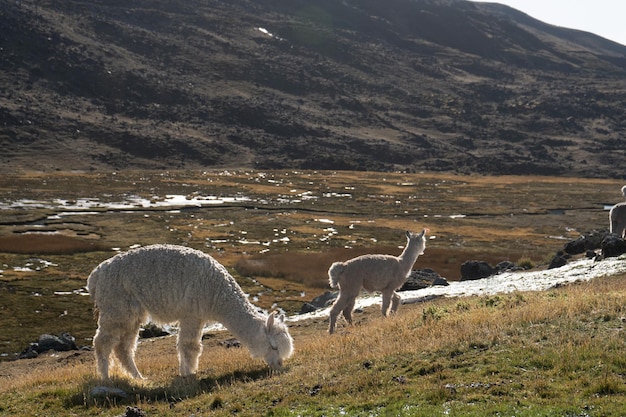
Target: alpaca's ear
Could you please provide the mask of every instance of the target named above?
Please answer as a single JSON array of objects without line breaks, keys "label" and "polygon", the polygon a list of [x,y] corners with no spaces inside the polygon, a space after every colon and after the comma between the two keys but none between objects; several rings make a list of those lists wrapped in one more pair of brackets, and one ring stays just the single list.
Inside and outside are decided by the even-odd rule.
[{"label": "alpaca's ear", "polygon": [[410,239],[411,235],[411,232],[407,230],[406,233],[406,237]]},{"label": "alpaca's ear", "polygon": [[280,322],[283,323],[285,322],[285,314],[282,314],[278,317]]},{"label": "alpaca's ear", "polygon": [[274,324],[275,312],[272,312],[268,317],[266,321],[266,328],[268,332],[272,330],[273,324]]}]

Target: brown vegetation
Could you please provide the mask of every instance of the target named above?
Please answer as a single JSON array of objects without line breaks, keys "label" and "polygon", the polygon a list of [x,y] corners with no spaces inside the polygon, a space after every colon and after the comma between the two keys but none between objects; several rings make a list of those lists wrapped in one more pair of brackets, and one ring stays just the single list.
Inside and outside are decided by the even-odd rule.
[{"label": "brown vegetation", "polygon": [[138,348],[138,362],[149,379],[143,382],[131,381],[118,374],[109,385],[131,394],[126,397],[111,395],[104,397],[93,396],[90,391],[103,383],[95,378],[92,352],[53,354],[29,361],[0,362],[0,392],[3,398],[0,410],[10,415],[65,415],[69,414],[113,416],[122,414],[127,406],[135,406],[153,415],[184,416],[195,414],[256,416],[261,415],[325,415],[400,414],[414,416],[442,415],[442,409],[457,415],[519,415],[570,415],[622,415],[626,401],[622,353],[625,348],[623,308],[626,301],[626,276],[615,276],[567,286],[541,293],[518,292],[506,295],[445,299],[404,306],[399,315],[383,319],[374,306],[355,316],[356,326],[332,336],[326,334],[323,319],[290,324],[297,351],[284,372],[269,374],[261,361],[251,360],[245,349],[227,349],[220,343],[230,337],[228,333],[209,333],[203,342],[204,349],[197,378],[177,379],[177,362],[174,338],[168,337],[143,341]]},{"label": "brown vegetation", "polygon": [[53,254],[57,255],[106,250],[105,248],[97,242],[87,240],[74,237],[47,233],[45,234],[32,233],[4,236],[0,236],[0,252],[18,254]]},{"label": "brown vegetation", "polygon": [[383,171],[403,170],[495,174],[622,177],[625,93],[626,47],[587,33],[550,26],[501,5],[449,0],[394,0],[385,2],[359,1],[358,6],[333,0],[261,2],[234,0],[215,4],[200,0],[103,2],[22,0],[3,2],[0,15],[3,58],[0,62],[0,170],[7,174],[27,168],[52,172],[57,170],[110,171],[116,169],[195,169],[243,167],[262,169],[329,169]]}]

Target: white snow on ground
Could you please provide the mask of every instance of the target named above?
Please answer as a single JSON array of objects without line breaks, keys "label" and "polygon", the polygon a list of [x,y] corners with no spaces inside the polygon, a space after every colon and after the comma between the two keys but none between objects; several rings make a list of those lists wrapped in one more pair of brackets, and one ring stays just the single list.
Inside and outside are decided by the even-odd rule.
[{"label": "white snow on ground", "polygon": [[[517,291],[543,291],[560,284],[570,283],[578,281],[588,281],[595,278],[614,275],[626,272],[626,254],[619,257],[596,261],[589,259],[582,259],[571,262],[562,267],[547,270],[524,272],[507,272],[479,280],[450,282],[448,286],[434,286],[419,290],[399,292],[403,303],[409,303],[431,298],[435,296],[455,297],[502,294]],[[357,299],[355,308],[361,308],[381,304],[383,298],[378,294],[367,294]],[[328,316],[330,307],[310,313],[289,317],[288,321],[294,322],[316,317],[323,317]]]}]

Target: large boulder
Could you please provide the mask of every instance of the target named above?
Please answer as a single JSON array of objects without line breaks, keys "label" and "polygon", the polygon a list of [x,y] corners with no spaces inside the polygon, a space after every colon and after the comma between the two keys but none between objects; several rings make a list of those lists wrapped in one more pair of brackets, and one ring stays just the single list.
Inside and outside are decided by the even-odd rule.
[{"label": "large boulder", "polygon": [[562,251],[559,251],[553,258],[550,263],[548,267],[548,269],[552,269],[561,267],[567,264],[569,258],[568,254]]},{"label": "large boulder", "polygon": [[523,268],[510,261],[503,261],[498,263],[495,267],[496,273],[500,274],[501,273],[505,272],[520,271],[525,269]]},{"label": "large boulder", "polygon": [[324,308],[328,306],[333,303],[338,296],[338,291],[326,291],[309,302],[305,303],[300,310],[300,314],[304,314],[313,312],[319,309]]},{"label": "large boulder", "polygon": [[615,234],[607,234],[601,243],[602,255],[604,258],[611,257],[616,257],[626,253],[626,241]]},{"label": "large boulder", "polygon": [[33,343],[19,354],[19,359],[28,359],[37,357],[40,354],[51,350],[56,351],[62,351],[79,350],[75,342],[75,338],[69,333],[63,333],[58,336],[47,334],[41,334],[37,342]]},{"label": "large boulder", "polygon": [[493,275],[499,272],[489,264],[486,262],[473,260],[464,262],[461,266],[461,281],[474,280],[485,278]]},{"label": "large boulder", "polygon": [[444,286],[449,285],[447,279],[439,275],[438,273],[431,269],[425,268],[425,269],[412,270],[404,285],[397,291],[404,291],[417,290],[437,285]]},{"label": "large boulder", "polygon": [[563,251],[570,255],[575,255],[585,253],[589,251],[593,251],[601,248],[602,241],[608,233],[606,230],[598,231],[594,230],[571,241],[565,244]]},{"label": "large boulder", "polygon": [[580,237],[565,244],[564,248],[564,252],[568,254],[573,255],[584,253],[587,249],[586,248],[586,236],[580,236]]},{"label": "large boulder", "polygon": [[143,326],[139,333],[139,337],[143,339],[161,337],[170,335],[170,333],[165,330],[161,327],[154,323],[151,322]]}]

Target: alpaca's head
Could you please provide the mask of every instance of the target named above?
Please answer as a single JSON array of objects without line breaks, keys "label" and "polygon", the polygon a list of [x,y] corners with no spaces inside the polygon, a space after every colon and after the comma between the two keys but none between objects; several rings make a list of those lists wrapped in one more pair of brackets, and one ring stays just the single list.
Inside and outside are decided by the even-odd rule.
[{"label": "alpaca's head", "polygon": [[265,360],[271,368],[277,369],[282,368],[283,360],[289,358],[293,352],[293,340],[284,321],[284,314],[275,319],[275,313],[273,312],[268,317],[265,324],[265,333],[268,341],[267,348],[263,356]]},{"label": "alpaca's head", "polygon": [[428,228],[424,228],[421,233],[418,234],[407,231],[406,232],[407,241],[408,245],[414,244],[415,245],[419,245],[418,253],[419,255],[423,254],[426,244],[426,239],[425,237],[426,233],[430,231]]}]

